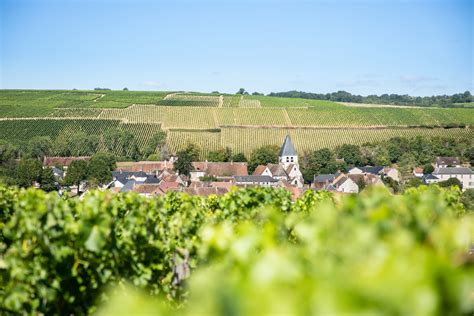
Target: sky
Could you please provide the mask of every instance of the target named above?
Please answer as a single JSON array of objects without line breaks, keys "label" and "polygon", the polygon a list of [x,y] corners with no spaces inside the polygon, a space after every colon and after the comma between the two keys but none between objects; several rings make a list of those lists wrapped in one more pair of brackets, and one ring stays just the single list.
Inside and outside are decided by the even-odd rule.
[{"label": "sky", "polygon": [[474,0],[354,0],[350,1],[254,0],[227,1],[223,0],[177,0],[171,1],[113,0],[48,0],[0,0],[0,89],[91,89],[98,87],[115,89],[146,90],[221,92],[233,93],[243,86],[247,91],[264,93],[293,90],[323,93],[343,90],[362,95],[389,93],[420,95],[452,94],[468,90],[474,93]]}]

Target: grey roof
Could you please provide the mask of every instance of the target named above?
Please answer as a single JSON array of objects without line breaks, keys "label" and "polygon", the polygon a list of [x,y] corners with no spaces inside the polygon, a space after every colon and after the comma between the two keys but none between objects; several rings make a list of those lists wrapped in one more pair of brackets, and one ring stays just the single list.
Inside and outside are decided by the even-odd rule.
[{"label": "grey roof", "polygon": [[112,174],[113,177],[118,177],[122,176],[128,178],[133,176],[138,177],[147,177],[147,175],[145,172],[141,171],[136,172],[122,171],[113,171]]},{"label": "grey roof", "polygon": [[384,167],[382,166],[367,166],[363,167],[356,167],[361,170],[365,173],[370,173],[376,175],[383,171]]},{"label": "grey roof", "polygon": [[146,184],[158,184],[162,181],[161,180],[153,176],[150,176],[146,178],[144,182]]},{"label": "grey roof", "polygon": [[234,176],[235,181],[238,183],[252,183],[271,182],[277,182],[279,181],[269,176],[251,175],[248,176]]},{"label": "grey roof", "polygon": [[316,176],[315,175],[314,182],[320,182],[333,181],[335,178],[335,174],[321,174]]},{"label": "grey roof", "polygon": [[297,154],[293,144],[289,135],[286,135],[284,142],[279,153],[279,156],[297,156]]},{"label": "grey roof", "polygon": [[474,174],[474,170],[473,172],[471,169],[464,167],[447,167],[443,168],[438,168],[432,173],[435,175],[441,174],[439,175],[448,174],[446,175],[453,174]]},{"label": "grey roof", "polygon": [[438,180],[440,179],[432,174],[427,174],[429,175],[425,175],[421,178],[424,180]]},{"label": "grey roof", "polygon": [[53,173],[59,175],[57,176],[63,177],[64,175],[64,171],[62,169],[55,167],[52,168]]},{"label": "grey roof", "polygon": [[460,163],[460,161],[458,157],[437,157],[436,162],[437,165],[459,165]]},{"label": "grey roof", "polygon": [[125,184],[129,181],[126,176],[118,176],[114,177],[114,180],[120,182],[120,183]]},{"label": "grey roof", "polygon": [[129,180],[129,182],[128,180],[122,188],[121,188],[120,192],[128,192],[132,190],[133,190],[134,186],[136,182],[135,180]]}]

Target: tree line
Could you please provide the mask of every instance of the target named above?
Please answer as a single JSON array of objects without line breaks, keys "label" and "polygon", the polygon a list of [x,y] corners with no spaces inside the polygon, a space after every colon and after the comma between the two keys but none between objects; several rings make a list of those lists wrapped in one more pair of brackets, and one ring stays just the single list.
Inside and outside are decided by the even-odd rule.
[{"label": "tree line", "polygon": [[350,102],[357,103],[380,104],[398,105],[419,106],[461,107],[464,107],[463,103],[467,103],[474,102],[474,98],[469,91],[450,95],[424,96],[425,97],[394,94],[371,95],[365,96],[357,95],[344,91],[340,91],[329,93],[313,93],[291,90],[293,91],[281,92],[271,92],[267,96],[278,97],[297,98],[319,100],[324,100],[338,102]]}]

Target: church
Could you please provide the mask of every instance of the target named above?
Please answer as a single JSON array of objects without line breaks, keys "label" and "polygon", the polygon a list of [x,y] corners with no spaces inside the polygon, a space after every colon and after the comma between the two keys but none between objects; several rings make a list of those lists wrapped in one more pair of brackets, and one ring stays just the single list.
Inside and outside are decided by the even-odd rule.
[{"label": "church", "polygon": [[278,164],[274,164],[260,165],[254,171],[253,175],[270,176],[276,180],[280,180],[290,185],[302,188],[304,183],[301,171],[300,170],[298,160],[298,155],[293,144],[290,136],[286,135],[285,139],[279,153],[278,158]]}]

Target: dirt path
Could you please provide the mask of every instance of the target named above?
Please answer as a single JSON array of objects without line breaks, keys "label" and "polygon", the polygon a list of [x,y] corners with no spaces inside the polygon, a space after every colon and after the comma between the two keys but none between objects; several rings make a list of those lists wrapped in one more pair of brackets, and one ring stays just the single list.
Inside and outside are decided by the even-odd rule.
[{"label": "dirt path", "polygon": [[350,107],[359,107],[378,108],[409,108],[407,109],[414,108],[431,109],[435,109],[438,107],[431,107],[411,106],[396,105],[380,104],[370,104],[362,103],[342,102],[334,102],[336,103]]},{"label": "dirt path", "polygon": [[218,107],[221,108],[223,107],[224,100],[224,96],[222,95],[220,95],[219,98],[219,102]]},{"label": "dirt path", "polygon": [[97,101],[105,96],[105,94],[101,94],[101,95],[93,100],[93,102],[97,102]]},{"label": "dirt path", "polygon": [[281,110],[283,110],[283,114],[285,119],[286,124],[289,126],[293,126],[293,125],[286,109],[285,107],[284,109]]},{"label": "dirt path", "polygon": [[171,98],[177,94],[178,93],[169,93],[171,94],[167,94],[163,99],[163,100],[167,100],[167,99]]}]

